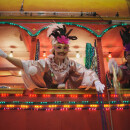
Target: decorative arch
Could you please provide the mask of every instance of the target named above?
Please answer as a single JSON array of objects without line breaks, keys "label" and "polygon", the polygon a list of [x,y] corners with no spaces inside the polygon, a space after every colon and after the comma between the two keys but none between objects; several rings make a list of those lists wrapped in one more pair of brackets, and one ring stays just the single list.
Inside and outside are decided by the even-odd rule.
[{"label": "decorative arch", "polygon": [[125,26],[130,24],[122,23],[120,24],[119,24],[111,26],[103,31],[102,32],[99,36],[98,34],[97,37],[102,37],[105,33],[111,29],[115,28],[119,26]]},{"label": "decorative arch", "polygon": [[[72,22],[57,22],[58,24],[63,23],[67,25],[73,25],[78,27],[83,28],[90,32],[92,34],[97,37],[100,37],[101,38],[105,33],[111,29],[115,28],[119,26],[123,26],[128,25],[130,24],[123,23],[111,26],[112,27],[106,28],[104,31],[103,30],[99,36],[96,32],[89,28],[78,24],[76,24]],[[18,24],[17,24],[10,22],[0,22],[0,24],[6,24],[15,26],[20,27],[20,28],[25,30],[30,36],[36,36],[40,34],[40,32],[48,28],[48,26],[41,29],[34,34],[26,28]]]},{"label": "decorative arch", "polygon": [[[33,33],[26,28],[18,24],[17,24],[10,22],[0,22],[0,24],[6,24],[15,26],[20,27],[20,28],[25,30],[30,36],[35,36],[39,35],[40,32],[48,28],[48,26],[43,28],[34,34],[31,34]],[[57,22],[58,24],[63,23],[67,25],[74,25],[78,27],[84,28],[85,29],[91,33],[95,36],[97,37],[98,36],[96,32],[95,32],[91,29],[81,25],[72,23],[73,22]]]},{"label": "decorative arch", "polygon": [[[60,24],[61,23],[63,23],[67,25],[73,25],[78,27],[83,28],[90,32],[92,34],[97,37],[102,37],[105,33],[111,29],[115,28],[119,26],[123,26],[128,25],[130,24],[123,23],[115,25],[112,26],[106,29],[99,35],[94,31],[93,30],[89,28],[78,24],[74,24],[73,22],[56,22]],[[36,33],[35,34],[36,37],[41,31],[46,29],[47,28],[49,27],[45,27],[43,28]]]},{"label": "decorative arch", "polygon": [[30,31],[24,27],[20,25],[14,23],[8,22],[0,22],[0,24],[6,24],[19,27],[22,29],[23,29],[31,36],[32,36],[34,35],[30,32],[32,31]]}]

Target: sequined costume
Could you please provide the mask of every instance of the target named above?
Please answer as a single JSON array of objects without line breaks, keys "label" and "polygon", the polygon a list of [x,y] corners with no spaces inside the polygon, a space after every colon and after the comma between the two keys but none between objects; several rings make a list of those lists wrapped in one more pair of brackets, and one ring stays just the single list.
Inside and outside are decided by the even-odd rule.
[{"label": "sequined costume", "polygon": [[[41,87],[40,88],[46,87],[47,88],[57,88],[58,84],[66,83],[65,84],[65,89],[71,89],[78,88],[80,85],[85,86],[91,87],[93,85],[94,81],[99,80],[97,74],[93,71],[89,69],[87,69],[83,66],[76,62],[67,58],[65,58],[64,63],[60,64],[62,65],[57,65],[54,61],[54,55],[50,54],[45,60],[43,59],[41,59],[37,61],[30,60],[26,61],[22,61],[23,67],[24,68],[23,71],[24,71],[23,75],[23,79],[27,88],[31,90],[32,89]],[[29,68],[30,66],[34,66],[37,68],[37,72],[35,75],[31,76],[29,73]]]}]

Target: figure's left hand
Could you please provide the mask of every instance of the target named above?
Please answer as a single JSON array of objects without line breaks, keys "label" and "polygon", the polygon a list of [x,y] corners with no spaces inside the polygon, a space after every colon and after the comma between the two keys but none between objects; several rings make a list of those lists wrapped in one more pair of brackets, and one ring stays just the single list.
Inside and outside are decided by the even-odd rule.
[{"label": "figure's left hand", "polygon": [[91,86],[79,86],[81,87],[77,87],[80,89],[88,90]]},{"label": "figure's left hand", "polygon": [[103,91],[105,87],[106,86],[99,81],[95,81],[95,86],[97,91],[101,93],[103,93]]}]

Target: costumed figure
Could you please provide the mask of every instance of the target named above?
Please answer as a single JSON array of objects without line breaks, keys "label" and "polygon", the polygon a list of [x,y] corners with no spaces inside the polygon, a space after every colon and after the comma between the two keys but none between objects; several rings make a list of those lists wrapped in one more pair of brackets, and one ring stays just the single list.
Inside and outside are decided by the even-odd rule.
[{"label": "costumed figure", "polygon": [[117,79],[120,83],[120,86],[123,88],[130,88],[130,27],[124,27],[125,30],[121,30],[120,33],[121,37],[123,41],[123,45],[125,49],[124,52],[124,56],[126,60],[126,63],[124,65],[118,66],[116,61],[114,59],[110,59],[108,64],[109,68],[110,76],[109,78],[112,78],[113,76],[113,66],[117,77]]},{"label": "costumed figure", "polygon": [[97,75],[94,71],[85,68],[85,67],[74,61],[69,59],[67,56],[69,49],[70,40],[75,40],[78,38],[75,36],[70,36],[70,34],[73,29],[70,29],[67,33],[65,25],[61,24],[52,24],[48,29],[48,36],[51,40],[52,46],[51,54],[45,59],[41,59],[37,61],[33,60],[29,60],[27,61],[21,60],[23,61],[8,56],[6,53],[1,50],[0,51],[0,56],[1,56],[7,59],[7,60],[23,70],[23,79],[27,88],[27,89],[31,90],[35,88],[49,88],[54,89],[58,88],[73,89],[78,88],[83,85],[86,90],[90,88],[91,86],[95,86],[97,91],[103,93],[104,87],[105,87],[100,81]]}]

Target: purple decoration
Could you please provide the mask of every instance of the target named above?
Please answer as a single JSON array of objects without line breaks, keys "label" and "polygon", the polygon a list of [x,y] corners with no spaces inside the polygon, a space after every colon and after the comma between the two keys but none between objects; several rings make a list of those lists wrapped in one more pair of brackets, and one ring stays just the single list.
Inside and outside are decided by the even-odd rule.
[{"label": "purple decoration", "polygon": [[99,57],[98,51],[96,47],[97,56],[97,60],[98,70],[98,76],[101,81],[101,75],[100,72],[101,74],[100,70]]},{"label": "purple decoration", "polygon": [[125,51],[130,51],[130,43],[127,44],[123,47],[125,47]]}]

